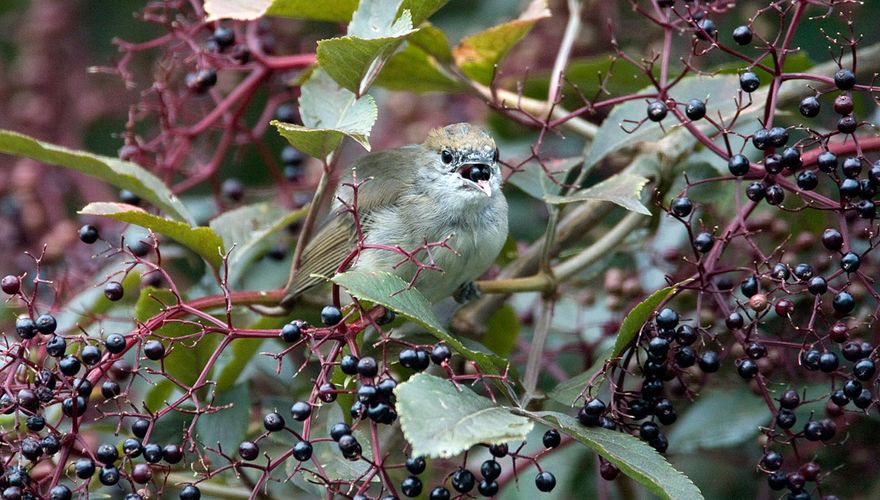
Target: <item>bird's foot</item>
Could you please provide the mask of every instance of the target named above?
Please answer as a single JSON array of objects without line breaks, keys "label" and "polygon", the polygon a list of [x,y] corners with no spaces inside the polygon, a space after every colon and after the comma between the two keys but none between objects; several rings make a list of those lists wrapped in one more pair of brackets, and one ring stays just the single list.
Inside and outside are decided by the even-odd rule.
[{"label": "bird's foot", "polygon": [[472,300],[480,298],[481,294],[474,281],[469,281],[463,284],[458,288],[453,296],[458,303],[466,303]]}]

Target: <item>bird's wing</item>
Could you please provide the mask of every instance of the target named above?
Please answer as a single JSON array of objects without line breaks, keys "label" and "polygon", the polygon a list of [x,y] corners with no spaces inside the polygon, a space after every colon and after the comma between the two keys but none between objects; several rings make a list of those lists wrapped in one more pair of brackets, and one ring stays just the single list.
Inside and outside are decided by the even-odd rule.
[{"label": "bird's wing", "polygon": [[[412,183],[414,163],[418,157],[418,146],[409,146],[403,148],[378,152],[364,156],[353,164],[358,180],[363,181],[371,177],[358,188],[358,212],[362,224],[368,219],[371,212],[394,204]],[[293,279],[288,293],[280,303],[285,307],[290,307],[297,297],[309,289],[325,282],[321,276],[328,277],[332,276],[357,243],[356,227],[352,215],[334,210],[331,217],[307,245],[303,252],[301,265]],[[340,186],[336,195],[347,203],[351,203],[352,191],[350,187]]]}]

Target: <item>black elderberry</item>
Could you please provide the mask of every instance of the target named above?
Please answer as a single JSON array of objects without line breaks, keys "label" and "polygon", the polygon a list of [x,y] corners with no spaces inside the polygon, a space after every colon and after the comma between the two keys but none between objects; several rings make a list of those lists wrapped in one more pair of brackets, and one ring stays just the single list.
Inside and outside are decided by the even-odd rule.
[{"label": "black elderberry", "polygon": [[118,354],[124,351],[126,347],[126,342],[125,337],[120,334],[115,334],[115,333],[107,336],[105,340],[105,346],[109,352],[114,354]]},{"label": "black elderberry", "polygon": [[270,412],[264,416],[263,421],[264,428],[270,432],[276,432],[282,430],[285,426],[285,422],[283,418],[279,413],[275,412]]},{"label": "black elderberry", "polygon": [[671,210],[674,215],[682,218],[686,217],[690,215],[693,209],[693,204],[689,198],[683,196],[675,199],[671,205]]},{"label": "black elderberry", "polygon": [[350,435],[346,435],[341,437],[338,443],[338,447],[345,458],[349,460],[357,460],[361,455],[362,451],[362,447],[354,436]]},{"label": "black elderberry", "polygon": [[69,355],[64,357],[59,361],[58,365],[59,369],[64,375],[71,376],[75,375],[80,371],[81,367],[81,363],[78,358],[72,355]]},{"label": "black elderberry", "polygon": [[659,122],[663,120],[667,115],[668,111],[666,104],[661,101],[656,100],[649,103],[647,110],[647,116],[649,120],[655,122]]},{"label": "black elderberry", "polygon": [[698,364],[701,370],[706,373],[712,373],[717,372],[720,367],[720,361],[717,353],[713,351],[705,351],[699,356]]},{"label": "black elderberry", "polygon": [[855,300],[851,294],[845,291],[842,291],[836,294],[832,302],[832,306],[837,313],[844,315],[853,311],[855,307]]},{"label": "black elderberry", "polygon": [[766,356],[767,352],[767,348],[762,344],[758,342],[751,342],[745,349],[746,354],[750,359],[755,360],[760,359]]},{"label": "black elderberry", "polygon": [[729,159],[728,163],[728,167],[731,174],[738,177],[744,176],[748,173],[750,164],[748,158],[741,154],[735,154]]},{"label": "black elderberry", "polygon": [[299,322],[290,322],[283,326],[280,332],[280,336],[283,341],[287,343],[294,343],[299,341],[302,337],[302,324]]},{"label": "black elderberry", "polygon": [[450,359],[452,355],[451,351],[447,345],[443,343],[439,343],[433,347],[430,357],[433,362],[438,365],[442,365],[446,361]]},{"label": "black elderberry", "polygon": [[312,444],[308,441],[300,440],[293,447],[292,452],[293,456],[297,461],[301,462],[309,460],[312,456],[313,452],[313,448]]},{"label": "black elderberry", "polygon": [[781,204],[784,199],[785,194],[783,190],[780,186],[776,185],[772,185],[767,187],[765,194],[766,199],[767,203],[773,206]]},{"label": "black elderberry", "polygon": [[548,429],[544,434],[542,439],[543,445],[547,448],[554,448],[558,446],[561,442],[561,436],[557,430],[553,429]]},{"label": "black elderberry", "polygon": [[768,132],[768,139],[769,145],[775,148],[779,148],[784,147],[787,143],[789,139],[789,134],[786,128],[780,127],[772,127]]},{"label": "black elderberry", "polygon": [[121,388],[117,382],[108,380],[103,383],[101,389],[102,394],[106,399],[110,399],[115,397],[121,394]]},{"label": "black elderberry", "polygon": [[782,429],[791,429],[795,424],[797,419],[795,414],[793,411],[786,409],[782,409],[777,412],[776,419],[776,425]]},{"label": "black elderberry", "polygon": [[226,27],[218,27],[213,31],[212,39],[217,45],[221,50],[229,47],[235,44],[235,35],[234,31],[230,28]]},{"label": "black elderberry", "polygon": [[326,326],[334,326],[338,324],[342,321],[342,315],[341,311],[337,308],[333,306],[325,306],[321,312],[321,319],[322,323]]},{"label": "black elderberry", "polygon": [[488,481],[493,481],[499,477],[502,470],[500,465],[495,459],[490,459],[483,462],[481,466],[481,475]]},{"label": "black elderberry", "polygon": [[842,270],[848,273],[852,273],[857,271],[860,267],[861,263],[861,259],[858,254],[852,252],[848,252],[841,257],[840,266]]},{"label": "black elderberry", "polygon": [[814,349],[812,349],[803,353],[801,357],[801,361],[804,367],[811,371],[815,371],[819,369],[819,360],[821,356],[820,352]]},{"label": "black elderberry", "polygon": [[753,72],[744,72],[740,77],[739,84],[740,82],[740,87],[744,92],[749,93],[754,92],[760,85],[760,80],[757,74]]},{"label": "black elderberry", "polygon": [[808,284],[808,290],[811,294],[816,295],[824,294],[827,290],[827,282],[824,278],[820,276],[815,277],[811,278]]},{"label": "black elderberry", "polygon": [[754,202],[758,202],[764,199],[766,192],[766,186],[762,183],[757,181],[751,183],[746,189],[746,195],[748,199]]},{"label": "black elderberry", "polygon": [[89,225],[85,225],[80,228],[78,233],[79,239],[84,243],[89,244],[93,244],[98,240],[99,236],[98,230],[95,226]]},{"label": "black elderberry", "polygon": [[124,290],[122,284],[116,281],[110,281],[105,285],[104,290],[104,294],[107,299],[111,301],[116,301],[121,300],[124,294]]},{"label": "black elderberry", "polygon": [[35,327],[38,332],[44,335],[50,335],[54,333],[57,327],[57,322],[53,315],[47,314],[42,314],[36,319],[35,323]]},{"label": "black elderberry", "polygon": [[700,253],[707,253],[711,250],[714,245],[714,240],[711,234],[707,232],[702,232],[697,234],[693,241],[693,245],[696,251]]},{"label": "black elderberry", "polygon": [[838,121],[837,126],[838,131],[844,134],[853,134],[856,130],[858,126],[857,120],[851,115],[841,117]]},{"label": "black elderberry", "polygon": [[754,147],[759,150],[763,151],[770,147],[769,136],[769,131],[766,129],[759,129],[754,132],[752,136],[752,142]]},{"label": "black elderberry", "polygon": [[819,113],[821,108],[819,100],[814,96],[808,96],[803,99],[800,103],[799,108],[800,113],[805,117],[810,118],[816,117]]},{"label": "black elderberry", "polygon": [[66,350],[66,341],[62,336],[54,335],[46,344],[46,351],[50,356],[55,357],[60,357],[64,355]]},{"label": "black elderberry", "polygon": [[737,368],[737,371],[740,377],[747,380],[751,379],[757,376],[758,372],[759,372],[757,363],[750,359],[744,359],[739,361]]},{"label": "black elderberry", "polygon": [[410,457],[406,459],[405,464],[405,469],[412,474],[417,475],[422,473],[426,468],[426,462],[425,458],[421,456],[415,457]]},{"label": "black elderberry", "polygon": [[832,392],[830,396],[830,400],[838,407],[843,407],[847,405],[850,401],[850,400],[846,395],[842,389],[839,389]]},{"label": "black elderberry", "polygon": [[853,402],[855,406],[861,409],[866,409],[870,406],[873,401],[873,396],[870,390],[864,387],[857,396],[853,398]]},{"label": "black elderberry", "polygon": [[831,373],[837,369],[839,365],[839,361],[837,355],[832,352],[826,352],[821,354],[818,363],[820,370],[826,373]]},{"label": "black elderberry", "polygon": [[685,110],[685,114],[689,119],[694,121],[702,119],[706,113],[706,108],[705,104],[702,100],[696,99],[689,100]]},{"label": "black elderberry", "polygon": [[92,366],[96,364],[100,361],[102,354],[100,348],[94,345],[87,345],[82,348],[80,354],[81,358],[84,363],[88,366]]},{"label": "black elderberry", "polygon": [[872,379],[876,373],[876,365],[874,361],[870,359],[862,359],[853,364],[853,374],[855,378],[864,381],[868,381]]},{"label": "black elderberry", "polygon": [[769,451],[761,458],[761,465],[765,470],[770,471],[774,471],[778,470],[782,467],[783,461],[782,455],[775,451]]},{"label": "black elderberry", "polygon": [[471,491],[475,485],[475,478],[471,472],[465,469],[458,469],[452,476],[451,482],[455,490],[463,494]]},{"label": "black elderberry", "polygon": [[811,191],[815,189],[818,185],[818,178],[813,171],[806,170],[798,174],[796,181],[799,188],[807,191]]},{"label": "black elderberry", "polygon": [[857,157],[849,157],[844,160],[841,169],[842,174],[849,178],[857,178],[860,174],[862,170],[862,165],[861,160]]},{"label": "black elderberry", "polygon": [[422,491],[423,487],[421,480],[414,476],[409,476],[402,481],[401,486],[401,490],[405,496],[412,498],[420,495]]},{"label": "black elderberry", "polygon": [[820,171],[830,173],[836,170],[838,164],[838,160],[837,156],[833,153],[829,151],[825,151],[817,157],[817,165]]},{"label": "black elderberry", "polygon": [[869,199],[865,199],[860,201],[856,206],[856,210],[860,217],[864,219],[875,219],[877,212],[876,207],[873,201]]},{"label": "black elderberry", "polygon": [[787,486],[788,482],[787,476],[785,472],[781,471],[776,471],[768,476],[768,485],[771,489],[776,491],[781,490]]},{"label": "black elderberry", "polygon": [[745,25],[741,25],[734,29],[732,36],[735,42],[739,45],[748,45],[752,40],[753,35],[751,29]]},{"label": "black elderberry", "polygon": [[547,471],[542,471],[536,476],[535,483],[538,490],[542,492],[549,492],[553,490],[556,485],[556,480],[553,474]]},{"label": "black elderberry", "polygon": [[79,458],[74,464],[74,471],[77,477],[81,479],[87,479],[91,477],[95,472],[96,468],[94,463],[91,459],[87,458]]},{"label": "black elderberry", "polygon": [[783,393],[779,400],[781,408],[792,410],[796,408],[800,405],[800,397],[797,391],[789,389]]},{"label": "black elderberry", "polygon": [[824,231],[821,239],[823,244],[827,249],[832,251],[836,251],[841,249],[843,245],[843,237],[841,233],[837,229],[829,228]]},{"label": "black elderberry", "polygon": [[162,359],[165,355],[166,351],[164,346],[161,341],[155,340],[151,340],[144,344],[143,350],[145,355],[148,359],[156,361]]},{"label": "black elderberry", "polygon": [[840,197],[844,200],[850,200],[860,195],[861,187],[858,181],[854,179],[844,178],[838,186],[839,188]]},{"label": "black elderberry", "polygon": [[675,354],[674,358],[677,365],[682,368],[686,368],[694,365],[696,361],[696,355],[693,349],[689,346],[683,346],[679,348]]},{"label": "black elderberry", "polygon": [[190,484],[182,485],[179,495],[180,500],[199,500],[201,497],[201,493],[198,487],[194,485]]},{"label": "black elderberry", "polygon": [[838,89],[843,90],[850,90],[854,87],[856,83],[856,79],[855,75],[850,69],[842,68],[835,73],[834,78],[834,82]]}]

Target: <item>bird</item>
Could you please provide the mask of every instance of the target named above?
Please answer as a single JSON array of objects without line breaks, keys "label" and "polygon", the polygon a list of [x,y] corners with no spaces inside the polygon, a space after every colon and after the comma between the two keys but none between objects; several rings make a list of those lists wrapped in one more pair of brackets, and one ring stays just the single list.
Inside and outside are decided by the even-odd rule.
[{"label": "bird", "polygon": [[[416,257],[425,263],[433,262],[439,270],[423,270],[415,277],[418,267],[410,261],[401,265],[402,255],[386,249],[362,248],[347,269],[370,272],[384,271],[398,276],[415,287],[432,303],[454,295],[460,302],[472,298],[478,293],[472,282],[492,266],[508,236],[508,206],[503,191],[498,149],[493,138],[482,128],[466,123],[457,123],[431,130],[423,143],[370,153],[355,161],[352,166],[353,178],[359,181],[356,203],[361,232],[351,211],[354,191],[350,181],[340,183],[331,215],[303,250],[300,267],[295,273],[280,304],[288,310],[303,293],[326,282],[358,245],[384,245],[410,251],[422,248]],[[430,259],[423,248],[426,243],[445,242],[449,248],[433,247]]]}]

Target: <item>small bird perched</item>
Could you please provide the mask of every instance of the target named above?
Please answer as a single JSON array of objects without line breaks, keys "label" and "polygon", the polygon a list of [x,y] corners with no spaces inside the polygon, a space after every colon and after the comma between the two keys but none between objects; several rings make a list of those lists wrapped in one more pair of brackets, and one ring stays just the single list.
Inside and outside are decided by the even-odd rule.
[{"label": "small bird perched", "polygon": [[[498,162],[498,151],[494,141],[484,130],[466,123],[459,123],[432,130],[423,143],[369,154],[356,161],[353,166],[358,179],[371,179],[358,187],[357,206],[365,245],[394,245],[410,252],[429,243],[445,241],[454,251],[435,247],[431,252],[433,263],[443,271],[423,270],[413,284],[432,303],[456,293],[457,298],[466,298],[474,292],[471,282],[485,272],[500,252],[508,233],[508,206],[501,189],[501,174]],[[352,214],[338,214],[325,224],[303,251],[301,263],[281,304],[288,309],[301,293],[326,281],[319,276],[332,276],[358,243],[357,228]],[[409,262],[394,268],[404,257],[393,251],[367,248],[361,252],[349,268],[361,271],[385,271],[399,276],[409,283],[418,267]],[[335,195],[349,205],[352,201],[352,189],[342,184]],[[422,250],[417,256],[423,262],[428,261]],[[337,201],[334,206],[336,213],[343,203]]]}]

